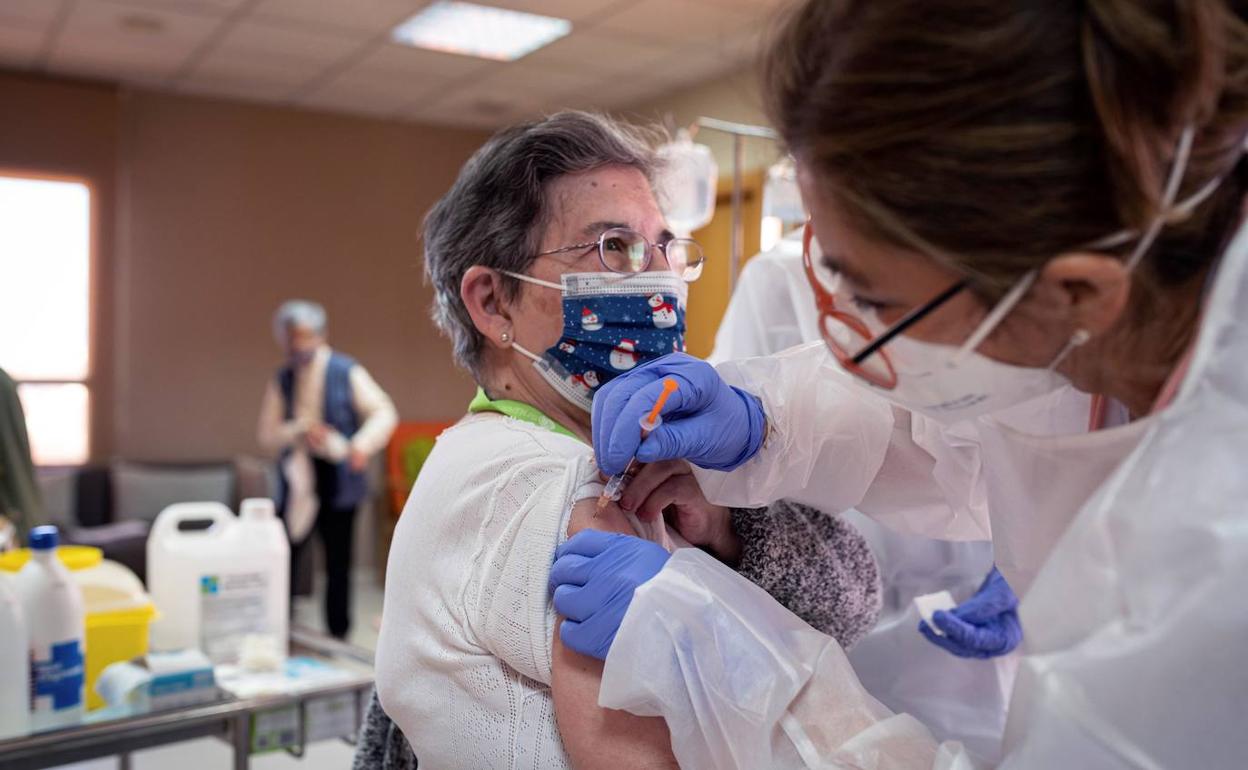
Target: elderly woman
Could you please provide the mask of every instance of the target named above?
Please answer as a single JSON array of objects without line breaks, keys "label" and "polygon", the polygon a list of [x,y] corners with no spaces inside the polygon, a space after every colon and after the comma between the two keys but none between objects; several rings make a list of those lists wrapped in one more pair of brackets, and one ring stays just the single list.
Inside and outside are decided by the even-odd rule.
[{"label": "elderly woman", "polygon": [[[590,445],[592,393],[610,378],[643,362],[683,348],[686,283],[701,274],[701,248],[668,232],[652,192],[653,155],[635,134],[599,116],[569,112],[499,132],[475,155],[425,222],[426,270],[436,292],[434,319],[453,342],[455,356],[480,385],[464,419],[441,435],[414,488],[393,539],[378,654],[378,688],[381,704],[406,735],[422,764],[439,768],[674,767],[666,723],[596,706],[602,664],[562,646],[547,588],[554,549],[570,535],[587,528],[648,536],[660,542],[701,546],[739,569],[812,623],[850,644],[874,624],[879,604],[878,574],[869,551],[858,534],[818,512],[781,504],[768,511],[727,511],[691,493],[692,475],[673,473],[667,486],[629,503],[643,519],[615,504],[596,509],[602,486]],[[821,567],[792,572],[792,549],[823,549]],[[653,515],[665,507],[679,534]],[[783,565],[772,556],[788,551]]]}]

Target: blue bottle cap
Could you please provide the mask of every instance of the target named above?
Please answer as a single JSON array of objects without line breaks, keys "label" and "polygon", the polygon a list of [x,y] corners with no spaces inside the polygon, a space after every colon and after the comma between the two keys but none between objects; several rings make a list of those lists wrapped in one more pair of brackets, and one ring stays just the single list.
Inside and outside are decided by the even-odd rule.
[{"label": "blue bottle cap", "polygon": [[58,546],[59,538],[59,532],[57,527],[53,525],[44,525],[33,528],[30,532],[29,537],[29,545],[32,550],[49,550],[54,549]]}]

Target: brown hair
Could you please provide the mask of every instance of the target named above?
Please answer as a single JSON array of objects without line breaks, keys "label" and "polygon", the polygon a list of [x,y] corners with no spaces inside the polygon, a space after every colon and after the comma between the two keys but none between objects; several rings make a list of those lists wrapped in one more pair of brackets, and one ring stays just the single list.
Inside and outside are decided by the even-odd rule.
[{"label": "brown hair", "polygon": [[1214,178],[1226,176],[1216,192],[1185,221],[1167,226],[1140,271],[1153,286],[1179,285],[1197,276],[1220,254],[1240,217],[1248,180],[1242,145],[1248,125],[1248,2],[1209,0],[807,0],[784,20],[764,62],[764,88],[771,118],[794,154],[814,171],[853,224],[872,237],[933,256],[971,276],[981,296],[997,296],[1027,271],[1060,254],[1123,229],[1143,229],[1156,211],[1178,137],[1187,124],[1196,126],[1196,139],[1178,199],[1191,195]]}]

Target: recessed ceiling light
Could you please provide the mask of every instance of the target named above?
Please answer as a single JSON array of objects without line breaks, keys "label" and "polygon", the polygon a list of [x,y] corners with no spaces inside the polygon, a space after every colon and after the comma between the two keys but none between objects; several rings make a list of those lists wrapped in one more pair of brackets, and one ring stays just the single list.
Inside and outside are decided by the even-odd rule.
[{"label": "recessed ceiling light", "polygon": [[516,60],[568,34],[572,25],[568,20],[449,0],[439,0],[400,24],[392,31],[392,40],[415,47],[502,61]]}]

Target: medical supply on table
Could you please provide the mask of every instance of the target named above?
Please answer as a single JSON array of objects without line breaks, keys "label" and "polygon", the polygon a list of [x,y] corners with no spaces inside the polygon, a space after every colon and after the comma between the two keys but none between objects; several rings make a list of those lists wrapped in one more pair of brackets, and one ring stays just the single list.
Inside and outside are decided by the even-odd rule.
[{"label": "medical supply on table", "polygon": [[1000,572],[994,567],[973,596],[965,602],[953,608],[931,606],[919,629],[929,641],[959,657],[985,659],[1005,655],[1014,650],[1022,640],[1022,628],[1017,615],[1018,598]]},{"label": "medical supply on table", "polygon": [[923,622],[927,624],[937,634],[943,636],[944,632],[934,625],[933,614],[941,610],[948,611],[956,607],[957,603],[948,591],[943,590],[937,592],[915,597],[913,603]]},{"label": "medical supply on table", "polygon": [[15,548],[20,544],[18,533],[16,527],[8,517],[0,513],[0,555]]},{"label": "medical supply on table", "polygon": [[[556,611],[565,618],[560,627],[560,641],[575,651],[601,659],[605,658],[632,598],[632,591],[618,592],[619,587],[644,583],[660,571],[671,555],[661,545],[632,536],[588,529],[579,532],[556,549],[556,561],[550,572],[549,581]],[[569,555],[578,555],[580,559],[562,558]],[[678,552],[698,549],[679,549]]]},{"label": "medical supply on table", "polygon": [[145,655],[149,650],[150,626],[157,613],[154,605],[137,576],[125,566],[113,561],[100,559],[96,565],[72,571],[72,576],[82,592],[85,612],[85,645],[86,709],[90,711],[103,707],[105,702],[96,692],[94,685],[101,672],[111,664]]},{"label": "medical supply on table", "polygon": [[352,679],[352,673],[348,670],[315,658],[300,656],[286,658],[277,670],[262,672],[248,671],[240,666],[228,664],[216,667],[217,683],[221,689],[237,698],[248,698],[266,695],[288,694]]},{"label": "medical supply on table", "polygon": [[[623,471],[612,476],[605,485],[604,490],[597,503],[595,516],[610,503],[619,499],[627,485],[640,469],[640,464],[635,455],[629,462]],[[662,424],[661,411],[671,394],[678,390],[678,383],[670,378],[663,380],[663,388],[650,411],[639,422],[641,439],[643,442],[648,435]]]},{"label": "medical supply on table", "polygon": [[266,499],[244,499],[239,517],[218,502],[172,504],[157,517],[147,543],[149,583],[160,616],[152,627],[152,649],[163,652],[199,647],[215,663],[236,662],[246,637],[253,634],[271,635],[279,641],[280,649],[285,655],[289,620],[289,544],[281,522],[276,517],[272,501]]},{"label": "medical supply on table", "polygon": [[270,634],[250,634],[243,638],[238,658],[238,665],[245,670],[256,672],[280,670],[285,660],[285,649],[278,638]]},{"label": "medical supply on table", "polygon": [[85,613],[81,589],[55,554],[60,534],[55,526],[40,526],[31,530],[29,540],[32,556],[18,574],[16,583],[21,597],[29,635],[31,730],[46,730],[78,723],[83,716],[85,671],[84,650]]},{"label": "medical supply on table", "polygon": [[108,706],[122,713],[139,713],[192,706],[215,701],[220,697],[212,664],[200,650],[184,650],[170,653],[152,653],[134,660],[115,663],[103,670],[96,687],[97,694]]},{"label": "medical supply on table", "polygon": [[[85,677],[86,709],[90,711],[103,707],[105,703],[95,692],[94,685],[99,674],[110,664],[144,655],[148,651],[149,627],[156,614],[155,607],[137,576],[124,565],[104,559],[101,549],[89,546],[61,545],[56,550],[57,558],[70,572],[71,576],[82,592],[85,615]],[[31,549],[21,549],[0,555],[0,572],[17,572],[31,559]]]},{"label": "medical supply on table", "polygon": [[0,573],[0,629],[4,629],[0,636],[0,739],[27,734],[29,727],[29,687],[30,664],[29,639],[21,601],[15,586],[16,579],[13,575]]},{"label": "medical supply on table", "polygon": [[[602,472],[613,475],[623,470],[634,457],[644,463],[679,457],[710,470],[731,470],[748,460],[762,445],[766,430],[766,418],[758,399],[746,392],[726,384],[708,363],[682,353],[668,356],[641,366],[625,377],[606,383],[593,402],[593,440],[596,457]],[[681,429],[673,432],[671,425],[657,427],[644,446],[635,425],[651,410],[663,387],[661,381],[669,377],[676,379],[681,385],[675,408],[682,412]]]}]

